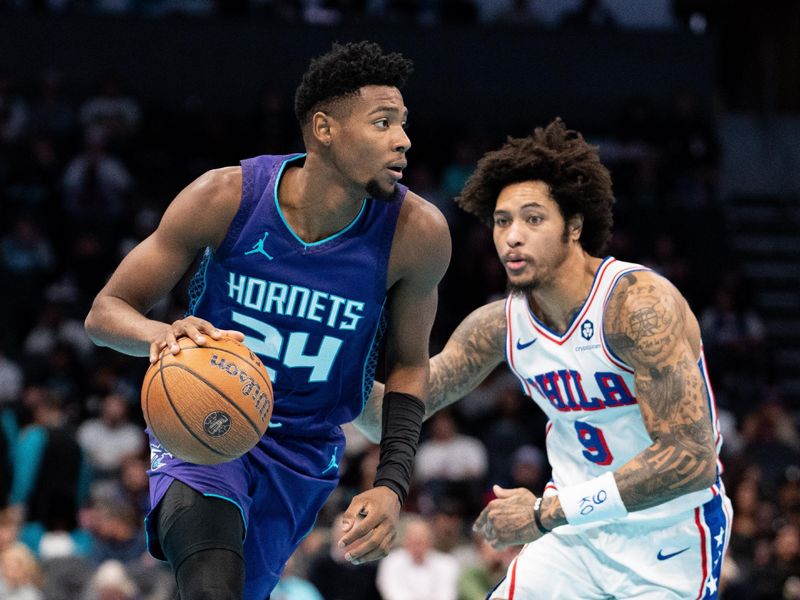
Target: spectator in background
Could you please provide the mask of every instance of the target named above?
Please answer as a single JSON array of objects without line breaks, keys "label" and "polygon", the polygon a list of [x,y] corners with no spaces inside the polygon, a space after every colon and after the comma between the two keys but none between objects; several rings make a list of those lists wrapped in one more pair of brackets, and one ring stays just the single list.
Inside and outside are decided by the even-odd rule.
[{"label": "spectator in background", "polygon": [[784,524],[778,527],[774,540],[770,543],[766,540],[752,576],[750,587],[752,600],[770,600],[778,598],[787,598],[784,591],[791,576],[797,577],[800,572],[800,528],[793,524]]},{"label": "spectator in background", "polygon": [[69,314],[69,306],[59,302],[47,302],[40,305],[41,306],[37,321],[26,337],[22,346],[25,353],[28,357],[34,357],[43,361],[62,344],[68,347],[79,356],[86,360],[93,352],[94,347],[86,334],[81,322]]},{"label": "spectator in background", "polygon": [[9,410],[0,405],[0,510],[4,509],[8,505],[9,495],[13,479],[13,457],[12,452],[16,444],[16,421],[9,419]]},{"label": "spectator in background", "polygon": [[6,345],[19,343],[19,339],[33,319],[38,303],[30,300],[39,297],[45,281],[55,264],[52,246],[41,230],[36,220],[30,216],[20,216],[15,220],[11,231],[0,238],[0,283],[5,290],[13,290],[13,293],[0,295],[0,319],[5,319],[3,330],[0,334],[4,340]]},{"label": "spectator in background", "polygon": [[[516,27],[531,27],[540,26],[542,23],[541,19],[537,12],[533,0],[510,0],[504,8],[491,16],[491,21],[497,24]],[[490,0],[485,3],[489,5],[494,3]]]},{"label": "spectator in background", "polygon": [[8,205],[15,214],[29,214],[38,216],[40,226],[49,229],[57,218],[52,209],[62,166],[59,150],[53,138],[50,134],[37,130],[23,140],[9,158],[8,165],[8,185],[7,189]]},{"label": "spectator in background", "polygon": [[[519,448],[531,444],[532,426],[541,422],[539,414],[529,414],[534,407],[532,402],[521,393],[518,381],[504,378],[504,384],[491,386],[494,391],[493,395],[496,411],[488,420],[478,424],[482,432],[482,438],[488,453],[488,480],[497,482],[501,485],[510,482],[512,475],[512,457]],[[544,431],[543,423],[540,431]]]},{"label": "spectator in background", "polygon": [[77,430],[78,440],[93,469],[96,480],[118,477],[122,463],[126,458],[140,454],[145,447],[145,438],[140,426],[132,423],[129,417],[129,404],[126,398],[117,393],[113,393],[104,397],[101,403],[99,417],[84,421]]},{"label": "spectator in background", "polygon": [[33,415],[33,423],[21,430],[14,454],[14,480],[9,503],[25,516],[26,521],[33,523],[43,523],[52,520],[54,512],[64,513],[65,507],[71,507],[73,523],[65,524],[63,529],[70,530],[74,526],[75,512],[87,499],[91,476],[88,464],[84,458],[73,431],[64,414],[61,399],[49,389],[33,387],[26,390],[24,401]]},{"label": "spectator in background", "polygon": [[77,122],[74,108],[64,96],[64,82],[62,74],[53,70],[47,70],[40,76],[38,94],[31,104],[30,119],[33,127],[40,132],[53,136],[58,146],[62,147],[67,141],[69,136],[74,132]]},{"label": "spectator in background", "polygon": [[43,596],[40,590],[42,577],[40,569],[35,557],[27,547],[20,543],[15,543],[4,549],[0,555],[0,597],[4,600],[42,600]]},{"label": "spectator in background", "polygon": [[127,572],[123,564],[115,560],[109,560],[101,564],[89,583],[85,600],[136,600],[140,598],[138,588]]},{"label": "spectator in background", "polygon": [[12,79],[8,73],[0,72],[0,151],[5,147],[17,143],[23,136],[27,128],[29,120],[29,112],[27,104],[22,97],[14,92]]},{"label": "spectator in background", "polygon": [[[414,478],[429,503],[434,505],[446,497],[458,497],[466,499],[479,498],[486,474],[488,461],[486,448],[480,440],[461,434],[450,410],[437,412],[430,420],[429,425],[430,437],[420,444],[415,463]],[[421,498],[421,508],[426,509]]]},{"label": "spectator in background", "polygon": [[132,506],[123,502],[115,501],[100,501],[90,509],[88,518],[88,527],[94,537],[94,541],[90,558],[95,565],[99,565],[108,560],[117,560],[127,565],[136,563],[146,556],[145,534],[141,524],[141,517]]},{"label": "spectator in background", "polygon": [[113,235],[125,211],[127,198],[133,186],[133,178],[124,164],[118,159],[107,152],[107,134],[102,128],[96,127],[86,130],[84,151],[75,157],[67,164],[63,177],[64,198],[63,205],[67,217],[74,225],[104,231],[109,235]]},{"label": "spectator in background", "polygon": [[150,466],[149,460],[145,460],[142,456],[129,456],[121,462],[118,478],[114,480],[118,485],[115,497],[120,501],[130,504],[143,517],[149,511],[150,505],[147,471]]},{"label": "spectator in background", "polygon": [[458,564],[456,559],[433,548],[433,534],[430,526],[423,518],[409,515],[404,524],[402,535],[402,546],[390,552],[378,565],[377,586],[384,600],[456,600],[457,594]]},{"label": "spectator in background", "polygon": [[284,570],[278,583],[269,596],[270,600],[330,600],[323,597],[313,584],[305,579],[299,569],[297,563],[296,553],[286,563]]},{"label": "spectator in background", "polygon": [[0,554],[19,540],[20,524],[18,516],[13,510],[4,509],[0,509]]},{"label": "spectator in background", "polygon": [[776,390],[767,390],[757,408],[746,415],[742,423],[742,433],[745,444],[745,455],[750,463],[757,466],[762,478],[761,483],[770,495],[775,493],[780,480],[789,468],[797,465],[800,452],[800,433],[793,417],[781,400]]},{"label": "spectator in background", "polygon": [[602,0],[582,0],[579,6],[573,10],[565,11],[564,15],[560,22],[560,27],[574,29],[581,28],[604,29],[612,29],[616,27],[616,21],[611,10],[604,5]]},{"label": "spectator in background", "polygon": [[18,400],[21,392],[24,379],[23,372],[19,364],[9,357],[5,351],[0,346],[0,410],[10,405]]},{"label": "spectator in background", "polygon": [[493,589],[498,582],[503,579],[511,562],[519,551],[520,546],[509,546],[501,550],[495,550],[482,536],[475,536],[474,544],[478,549],[479,562],[463,571],[458,580],[458,600],[485,600],[488,590]]},{"label": "spectator in background", "polygon": [[739,560],[739,567],[746,576],[751,572],[757,541],[765,535],[764,527],[772,515],[764,513],[764,508],[768,506],[760,492],[760,487],[757,473],[751,470],[736,487],[733,497],[736,512],[729,549],[729,553]]},{"label": "spectator in background", "polygon": [[688,280],[689,266],[686,258],[679,253],[675,238],[669,232],[659,232],[654,239],[651,257],[645,259],[644,264],[672,282],[687,298],[691,299],[693,294]]},{"label": "spectator in background", "polygon": [[450,163],[446,165],[442,173],[441,180],[441,189],[443,194],[449,198],[453,198],[457,196],[463,188],[464,184],[473,171],[480,153],[477,142],[465,138],[456,141],[455,146],[451,154],[451,159]]},{"label": "spectator in background", "polygon": [[525,445],[518,448],[512,456],[511,463],[511,476],[507,486],[503,486],[507,489],[524,487],[532,491],[544,489],[546,482],[548,469],[544,454],[538,447],[530,445]]},{"label": "spectator in background", "polygon": [[[361,565],[353,565],[344,558],[344,550],[338,547],[338,537],[328,531],[329,546],[315,556],[311,560],[308,571],[308,579],[319,591],[326,600],[380,600],[380,596],[376,587],[376,578],[378,563],[372,562]],[[333,521],[332,531],[337,531],[341,526],[342,517],[340,513]]]},{"label": "spectator in background", "polygon": [[404,173],[404,177],[415,190],[438,208],[445,217],[451,229],[454,227],[459,215],[456,206],[451,197],[446,196],[442,191],[438,183],[436,175],[433,169],[429,164],[422,162],[419,162],[410,164]]},{"label": "spectator in background", "polygon": [[724,401],[737,417],[741,418],[745,412],[751,408],[753,395],[764,387],[768,357],[765,326],[760,316],[745,300],[744,295],[737,290],[738,284],[724,285],[717,288],[713,303],[702,312],[700,322],[703,339],[709,355],[714,359],[708,363],[712,376],[718,385]]},{"label": "spectator in background", "polygon": [[695,211],[709,207],[716,203],[719,172],[719,146],[713,126],[713,120],[703,112],[696,96],[690,90],[681,90],[673,98],[664,128],[665,167],[664,180],[668,186],[670,206],[682,206]]},{"label": "spectator in background", "polygon": [[112,146],[126,144],[138,130],[141,119],[141,111],[138,101],[132,96],[125,93],[120,79],[117,75],[109,74],[101,81],[96,95],[86,100],[81,106],[79,111],[80,121],[86,131],[95,131]]},{"label": "spectator in background", "polygon": [[427,519],[433,533],[434,548],[455,558],[461,568],[474,564],[478,559],[472,540],[467,534],[467,516],[465,506],[472,503],[462,498],[444,497],[435,504],[432,513]]},{"label": "spectator in background", "polygon": [[800,527],[800,456],[798,456],[797,463],[787,468],[783,479],[780,484],[776,495],[779,512],[787,521]]}]

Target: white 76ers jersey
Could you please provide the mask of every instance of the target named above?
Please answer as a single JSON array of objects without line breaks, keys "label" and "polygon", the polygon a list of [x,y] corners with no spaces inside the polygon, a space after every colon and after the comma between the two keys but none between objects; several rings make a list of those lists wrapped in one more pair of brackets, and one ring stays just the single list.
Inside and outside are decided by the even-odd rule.
[{"label": "white 76ers jersey", "polygon": [[[617,283],[624,274],[647,269],[640,265],[618,261],[608,256],[599,267],[585,304],[565,332],[559,335],[539,321],[530,309],[526,297],[520,294],[511,294],[506,301],[507,332],[506,356],[509,366],[520,380],[525,391],[548,416],[546,443],[548,458],[553,470],[553,482],[547,486],[558,488],[582,482],[619,468],[652,443],[643,422],[636,396],[633,369],[611,351],[604,337],[603,316],[607,302]],[[701,505],[720,493],[719,464],[717,482],[710,488],[685,495],[649,509],[632,513],[626,519],[660,518]],[[708,382],[704,359],[701,352],[698,368],[706,384],[714,438],[719,452],[721,444],[713,393]]]}]

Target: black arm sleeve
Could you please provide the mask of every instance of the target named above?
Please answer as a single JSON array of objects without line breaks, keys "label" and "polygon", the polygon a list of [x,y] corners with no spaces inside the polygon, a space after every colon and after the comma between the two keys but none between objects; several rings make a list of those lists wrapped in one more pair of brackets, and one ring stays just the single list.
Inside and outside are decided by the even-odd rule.
[{"label": "black arm sleeve", "polygon": [[389,487],[398,495],[401,505],[405,502],[410,486],[413,462],[419,440],[425,409],[424,403],[413,395],[392,391],[384,394],[382,411],[382,433],[380,445],[380,459],[374,484]]}]

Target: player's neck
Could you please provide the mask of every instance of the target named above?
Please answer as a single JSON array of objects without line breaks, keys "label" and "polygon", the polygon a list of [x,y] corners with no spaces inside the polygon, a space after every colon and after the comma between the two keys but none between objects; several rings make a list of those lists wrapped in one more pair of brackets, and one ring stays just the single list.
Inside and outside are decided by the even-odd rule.
[{"label": "player's neck", "polygon": [[311,243],[324,239],[340,231],[349,225],[358,214],[361,209],[365,195],[363,191],[340,184],[326,173],[325,167],[308,160],[302,168],[291,168],[284,172],[279,183],[278,200],[283,216],[296,235],[306,242]]},{"label": "player's neck", "polygon": [[565,261],[558,268],[549,282],[528,293],[528,302],[532,309],[539,319],[555,331],[563,333],[567,330],[576,313],[580,311],[587,299],[593,284],[596,272],[603,260],[592,256],[581,250],[570,253]]}]

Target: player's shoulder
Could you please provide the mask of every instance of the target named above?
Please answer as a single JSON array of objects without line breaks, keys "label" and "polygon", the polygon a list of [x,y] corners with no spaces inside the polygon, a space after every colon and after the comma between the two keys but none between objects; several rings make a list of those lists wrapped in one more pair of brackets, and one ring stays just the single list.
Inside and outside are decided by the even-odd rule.
[{"label": "player's shoulder", "polygon": [[193,244],[217,246],[223,238],[240,205],[241,199],[242,180],[240,167],[223,167],[205,172],[184,188],[175,198],[166,212],[159,228],[161,232],[190,240]]},{"label": "player's shoulder", "polygon": [[615,310],[634,309],[643,302],[648,303],[659,298],[672,303],[683,301],[683,297],[675,285],[665,277],[652,269],[643,267],[623,273],[611,292],[607,306],[607,313]]},{"label": "player's shoulder", "polygon": [[676,340],[685,338],[687,333],[692,335],[696,333],[696,323],[687,302],[673,283],[655,271],[644,269],[626,273],[620,278],[607,302],[603,321],[606,339],[613,351],[631,364],[650,363],[670,349]]},{"label": "player's shoulder", "polygon": [[240,201],[242,186],[242,170],[240,166],[227,166],[206,171],[195,180],[189,186],[196,194],[204,197],[210,202],[225,204]]},{"label": "player's shoulder", "polygon": [[449,263],[451,252],[451,241],[448,225],[440,210],[434,205],[413,192],[406,193],[399,217],[392,250],[399,257],[406,257],[400,263],[417,265],[421,263],[427,265],[430,272],[438,281],[444,273]]},{"label": "player's shoulder", "polygon": [[433,204],[409,189],[405,196],[400,215],[402,225],[409,227],[419,235],[431,235],[438,236],[445,235],[449,240],[449,231],[447,223],[441,211]]}]

